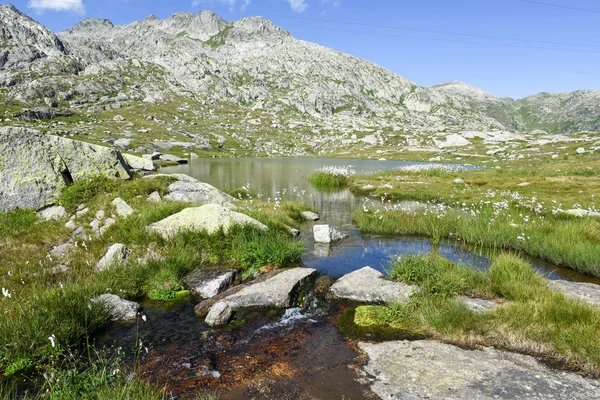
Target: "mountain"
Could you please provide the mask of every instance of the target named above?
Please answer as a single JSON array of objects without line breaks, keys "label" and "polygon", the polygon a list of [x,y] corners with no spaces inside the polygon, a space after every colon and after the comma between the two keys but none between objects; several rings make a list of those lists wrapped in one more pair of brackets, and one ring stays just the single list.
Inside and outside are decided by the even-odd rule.
[{"label": "mountain", "polygon": [[543,93],[517,100],[496,97],[480,89],[462,82],[454,81],[434,86],[434,88],[498,121],[509,129],[519,131],[530,131],[539,129],[554,133],[568,133],[584,131],[590,131],[594,132],[600,130],[600,91],[594,90],[580,90],[569,93]]},{"label": "mountain", "polygon": [[[567,94],[542,94],[519,100],[499,98],[462,82],[451,82],[431,87],[423,87],[368,61],[312,43],[295,39],[291,34],[259,16],[228,22],[209,11],[176,14],[163,20],[154,16],[126,25],[115,26],[107,19],[86,19],[67,30],[55,34],[9,5],[0,5],[0,101],[0,115],[15,116],[22,121],[30,120],[32,115],[42,115],[55,122],[38,122],[55,131],[69,125],[74,135],[93,141],[116,141],[115,136],[133,132],[137,151],[154,146],[153,141],[169,139],[176,142],[190,139],[204,148],[222,147],[223,140],[235,145],[230,151],[249,151],[287,154],[320,153],[359,144],[364,136],[368,143],[417,147],[436,145],[431,135],[464,131],[528,131],[539,129],[559,133],[600,130],[600,91],[580,91]],[[25,112],[21,110],[42,106],[58,108],[56,112]]]}]

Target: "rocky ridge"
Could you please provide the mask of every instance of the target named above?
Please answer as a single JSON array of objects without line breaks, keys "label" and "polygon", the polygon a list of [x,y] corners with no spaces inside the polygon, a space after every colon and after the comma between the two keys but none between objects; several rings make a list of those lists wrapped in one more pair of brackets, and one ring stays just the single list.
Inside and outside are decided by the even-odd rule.
[{"label": "rocky ridge", "polygon": [[[51,108],[50,112],[27,112],[46,130],[59,134],[70,134],[93,141],[106,141],[123,149],[142,154],[167,148],[179,154],[201,151],[279,155],[325,154],[346,149],[358,149],[364,146],[393,146],[399,149],[436,148],[436,139],[462,132],[492,133],[541,129],[554,133],[600,130],[600,97],[598,91],[581,91],[565,94],[542,94],[519,100],[500,98],[460,82],[452,82],[432,87],[423,87],[367,61],[316,44],[294,39],[291,34],[259,16],[228,22],[211,12],[179,13],[163,20],[153,16],[127,25],[114,26],[109,20],[88,19],[56,35],[9,5],[1,5],[0,10],[2,28],[0,39],[0,95],[6,101],[0,108],[0,119],[11,120],[28,109]],[[26,127],[32,121],[21,121]]]}]

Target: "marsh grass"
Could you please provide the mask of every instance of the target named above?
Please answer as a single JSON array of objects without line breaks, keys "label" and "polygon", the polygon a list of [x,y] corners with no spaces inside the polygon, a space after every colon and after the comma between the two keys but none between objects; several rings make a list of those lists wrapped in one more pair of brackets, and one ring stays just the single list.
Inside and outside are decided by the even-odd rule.
[{"label": "marsh grass", "polygon": [[[600,370],[600,309],[548,289],[545,278],[533,270],[527,262],[515,255],[501,254],[494,259],[491,266],[486,272],[467,271],[467,267],[454,264],[437,255],[431,255],[402,258],[393,264],[390,277],[419,285],[422,289],[405,305],[359,307],[356,311],[355,324],[371,326],[372,330],[378,326],[422,333],[432,338],[468,347],[480,345],[497,347],[551,359],[569,368],[598,375]],[[495,310],[485,313],[474,313],[457,297],[462,295],[495,298],[499,305]]]},{"label": "marsh grass", "polygon": [[339,188],[343,188],[347,186],[349,182],[348,176],[341,175],[337,175],[326,172],[317,172],[308,177],[311,184],[318,188],[331,188],[335,189]]},{"label": "marsh grass", "polygon": [[374,213],[369,211],[359,210],[352,217],[363,232],[382,234],[397,234],[424,235],[432,238],[434,243],[438,244],[445,239],[450,239],[474,246],[494,250],[518,250],[534,257],[540,258],[554,264],[571,268],[595,276],[600,276],[600,219],[580,218],[561,215],[536,215],[532,213],[528,223],[524,222],[524,217],[530,214],[522,208],[512,207],[500,214],[495,214],[492,205],[479,208],[474,214],[457,210],[450,210],[442,212],[417,213],[391,210]]}]

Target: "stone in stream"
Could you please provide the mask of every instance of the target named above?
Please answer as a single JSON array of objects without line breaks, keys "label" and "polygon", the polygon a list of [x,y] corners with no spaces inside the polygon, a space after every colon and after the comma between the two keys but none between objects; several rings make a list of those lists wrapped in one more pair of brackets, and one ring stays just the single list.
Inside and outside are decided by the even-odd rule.
[{"label": "stone in stream", "polygon": [[129,216],[135,212],[135,210],[121,198],[116,198],[110,203],[115,207],[117,215],[121,217],[125,218]]},{"label": "stone in stream", "polygon": [[[258,279],[257,282],[242,286],[239,290],[226,296],[222,297],[211,306],[208,315],[211,315],[213,308],[218,307],[217,310],[223,310],[225,309],[221,303],[226,303],[234,311],[241,308],[260,307],[287,308],[292,306],[295,297],[299,289],[317,274],[316,269],[306,268],[294,268],[292,269],[275,271],[263,279]],[[213,316],[222,314],[215,311]]]},{"label": "stone in stream", "polygon": [[227,289],[234,284],[237,276],[237,271],[233,269],[218,268],[203,267],[205,268],[200,268],[190,273],[183,278],[183,281],[191,292],[205,299],[207,299],[215,296]]},{"label": "stone in stream", "polygon": [[383,274],[370,267],[365,267],[345,275],[339,279],[331,286],[331,295],[336,298],[368,303],[399,303],[406,302],[415,291],[414,287],[402,282],[396,282],[385,279]]},{"label": "stone in stream", "polygon": [[562,280],[549,280],[548,285],[550,289],[564,293],[568,297],[580,300],[595,306],[600,306],[600,285],[591,283],[577,282]]},{"label": "stone in stream", "polygon": [[127,260],[130,250],[123,244],[113,244],[109,248],[105,254],[95,267],[98,272],[104,271],[106,269],[125,264]]},{"label": "stone in stream", "polygon": [[188,208],[166,218],[153,224],[148,227],[149,231],[158,233],[165,238],[169,238],[178,232],[187,230],[198,231],[204,230],[211,234],[218,232],[221,228],[226,234],[233,225],[250,225],[262,230],[268,229],[265,225],[244,214],[238,213],[216,204],[208,204],[203,206],[194,208]]},{"label": "stone in stream", "polygon": [[18,208],[40,209],[56,202],[61,190],[72,183],[91,177],[101,176],[112,179],[130,179],[130,172],[121,155],[117,150],[48,134],[31,129],[11,127],[0,127],[0,165],[2,169],[0,176],[0,210],[8,211]]},{"label": "stone in stream", "polygon": [[138,303],[131,301],[125,300],[118,296],[113,294],[103,294],[91,300],[93,303],[102,303],[109,314],[112,321],[124,321],[136,319],[137,314],[141,307]]},{"label": "stone in stream", "polygon": [[318,221],[320,218],[319,214],[309,211],[305,211],[301,213],[301,215],[305,221]]},{"label": "stone in stream", "polygon": [[314,239],[316,243],[320,243],[327,244],[342,240],[348,237],[348,235],[344,233],[340,232],[333,228],[328,225],[314,225],[313,228]]},{"label": "stone in stream", "polygon": [[381,399],[400,399],[415,400],[425,398],[435,400],[449,399],[458,400],[529,399],[537,400],[554,399],[600,399],[600,383],[593,379],[582,378],[579,374],[552,369],[532,357],[491,348],[484,348],[480,350],[465,350],[439,341],[392,341],[375,344],[369,343],[359,343],[359,347],[370,359],[364,369],[372,378],[371,388]]},{"label": "stone in stream", "polygon": [[213,327],[217,326],[226,325],[231,319],[233,315],[234,310],[228,302],[219,302],[212,307],[209,311],[208,315],[206,316],[205,321],[208,325]]}]

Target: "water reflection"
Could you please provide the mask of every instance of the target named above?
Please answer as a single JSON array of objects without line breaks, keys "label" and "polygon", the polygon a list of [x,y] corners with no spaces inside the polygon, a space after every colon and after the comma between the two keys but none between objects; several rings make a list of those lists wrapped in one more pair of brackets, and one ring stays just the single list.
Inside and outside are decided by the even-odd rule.
[{"label": "water reflection", "polygon": [[[312,239],[312,223],[304,224],[301,228],[307,243],[307,250],[303,258],[304,265],[334,276],[339,276],[368,265],[383,272],[389,268],[390,260],[399,256],[425,254],[433,251],[455,262],[466,264],[479,270],[483,270],[489,266],[489,259],[484,252],[470,251],[461,246],[446,242],[435,248],[429,239],[418,237],[384,237],[361,234],[352,222],[352,213],[363,205],[364,198],[355,196],[347,189],[336,191],[320,191],[311,185],[308,179],[315,170],[324,166],[352,166],[357,173],[371,173],[420,163],[404,161],[389,161],[334,159],[288,158],[240,158],[238,159],[200,159],[185,165],[163,168],[164,173],[183,173],[222,189],[233,189],[248,185],[266,199],[280,197],[300,200],[310,204],[320,213],[322,218],[317,224],[327,223],[351,235],[339,245],[330,246],[315,245]],[[551,279],[564,279],[600,283],[598,279],[533,259],[529,259],[536,269]],[[403,202],[409,208],[424,206],[414,202]]]}]

